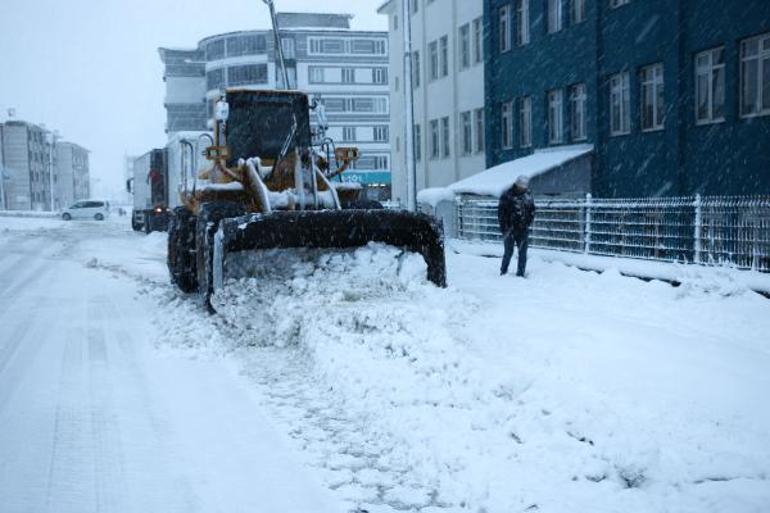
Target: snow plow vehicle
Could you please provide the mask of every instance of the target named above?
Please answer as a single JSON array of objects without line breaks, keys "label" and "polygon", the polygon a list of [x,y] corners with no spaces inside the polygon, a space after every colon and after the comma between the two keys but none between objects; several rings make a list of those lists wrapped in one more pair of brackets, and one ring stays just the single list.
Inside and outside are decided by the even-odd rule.
[{"label": "snow plow vehicle", "polygon": [[[306,94],[297,91],[275,90],[229,89],[216,105],[214,132],[205,154],[210,164],[204,171],[184,170],[180,190],[180,206],[172,211],[168,240],[168,266],[172,280],[183,292],[201,292],[211,309],[210,296],[229,279],[248,276],[247,256],[264,250],[302,248],[325,250],[344,250],[379,242],[422,255],[427,265],[427,279],[441,287],[447,285],[442,227],[439,221],[424,214],[375,208],[359,208],[370,204],[357,197],[362,191],[336,179],[358,158],[358,149],[336,147],[331,156],[313,146],[310,122],[310,103]],[[180,141],[189,147],[189,162],[195,161],[192,143]]]}]

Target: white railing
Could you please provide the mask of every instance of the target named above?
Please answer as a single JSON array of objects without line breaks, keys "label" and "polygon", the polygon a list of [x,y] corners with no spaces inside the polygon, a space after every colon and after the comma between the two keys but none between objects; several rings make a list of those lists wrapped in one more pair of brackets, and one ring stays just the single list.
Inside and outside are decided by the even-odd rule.
[{"label": "white railing", "polygon": [[[600,255],[715,265],[729,265],[739,268],[770,272],[770,197],[689,197],[622,199],[597,199],[588,195],[585,199],[557,200],[537,200],[537,213],[531,232],[531,245],[535,247]],[[479,241],[501,241],[497,216],[497,200],[463,199],[456,202],[456,234],[459,239]]]}]

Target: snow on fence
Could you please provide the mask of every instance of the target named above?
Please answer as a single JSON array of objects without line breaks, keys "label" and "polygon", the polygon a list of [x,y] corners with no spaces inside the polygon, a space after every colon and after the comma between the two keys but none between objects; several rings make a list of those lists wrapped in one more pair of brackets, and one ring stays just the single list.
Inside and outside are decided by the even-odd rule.
[{"label": "snow on fence", "polygon": [[[531,246],[540,248],[600,255],[715,265],[729,265],[739,268],[770,272],[770,197],[693,197],[618,199],[596,199],[589,195],[584,199],[537,199],[537,212],[531,235]],[[456,231],[458,239],[474,241],[501,241],[497,218],[497,200],[459,198],[456,204]]]}]

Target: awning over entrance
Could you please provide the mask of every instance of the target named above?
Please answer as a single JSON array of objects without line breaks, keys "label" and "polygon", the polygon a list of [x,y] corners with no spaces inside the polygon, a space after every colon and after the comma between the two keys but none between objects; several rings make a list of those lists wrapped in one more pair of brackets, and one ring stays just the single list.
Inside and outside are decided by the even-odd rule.
[{"label": "awning over entrance", "polygon": [[518,176],[525,175],[531,179],[531,188],[536,195],[575,195],[590,192],[591,164],[589,157],[593,150],[593,145],[581,145],[577,146],[567,146],[538,150],[530,155],[504,163],[453,184],[447,188],[456,194],[467,194],[498,197],[515,182]]}]

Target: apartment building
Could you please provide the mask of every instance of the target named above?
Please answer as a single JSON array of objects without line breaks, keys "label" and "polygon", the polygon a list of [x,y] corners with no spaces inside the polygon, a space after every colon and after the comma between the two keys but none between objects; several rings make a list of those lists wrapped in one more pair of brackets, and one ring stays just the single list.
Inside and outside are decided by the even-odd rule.
[{"label": "apartment building", "polygon": [[[412,55],[412,81],[414,105],[414,140],[418,190],[445,186],[483,171],[486,165],[485,148],[484,36],[483,5],[482,0],[411,0],[409,4],[411,27]],[[407,169],[405,145],[406,129],[406,96],[403,87],[405,66],[403,0],[388,0],[377,11],[389,18],[389,28],[391,81],[390,86],[392,108],[391,125],[394,160],[392,168],[393,182],[393,197],[403,203],[407,202]]]},{"label": "apartment building", "polygon": [[488,149],[487,162],[490,167],[550,148],[574,145],[592,145],[590,190],[600,197],[623,197],[688,195],[696,193],[715,195],[770,193],[770,2],[718,2],[700,0],[484,0],[485,17],[489,30],[486,80]]},{"label": "apartment building", "polygon": [[87,198],[89,193],[89,167],[88,150],[76,144],[62,141],[43,126],[19,120],[11,119],[0,125],[0,194],[4,194],[0,205],[10,210],[30,210],[47,211],[51,210],[51,197],[53,185],[53,209],[57,210],[65,207],[75,200]]},{"label": "apartment building", "polygon": [[[288,72],[290,88],[304,91],[325,104],[329,125],[328,135],[339,145],[359,146],[361,157],[352,169],[343,175],[344,179],[365,185],[370,198],[385,200],[391,197],[391,157],[388,38],[385,32],[351,30],[351,16],[342,14],[278,13],[282,47]],[[177,131],[204,130],[211,127],[215,102],[228,87],[284,88],[272,30],[250,30],[210,36],[200,41],[195,49],[160,48],[160,54],[165,66],[167,130],[170,140]]]}]

